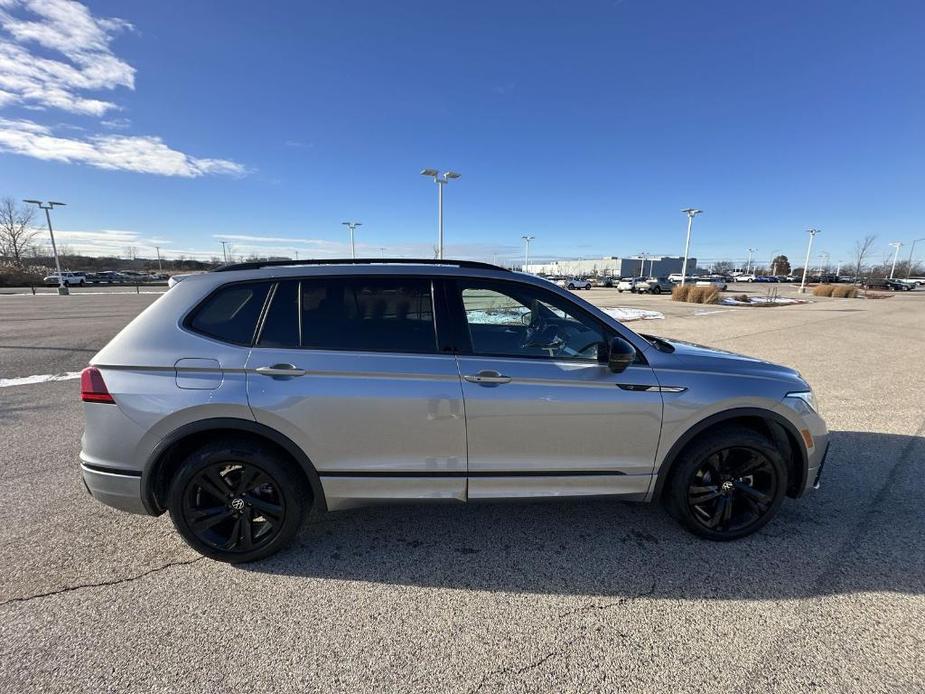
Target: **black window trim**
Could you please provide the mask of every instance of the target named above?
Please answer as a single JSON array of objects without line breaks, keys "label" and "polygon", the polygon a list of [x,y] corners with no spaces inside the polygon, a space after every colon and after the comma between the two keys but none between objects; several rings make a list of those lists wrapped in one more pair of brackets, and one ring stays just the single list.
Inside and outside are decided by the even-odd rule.
[{"label": "black window trim", "polygon": [[[504,278],[468,277],[456,277],[444,278],[447,305],[449,309],[448,319],[454,327],[454,333],[458,348],[455,352],[461,356],[468,356],[480,358],[513,359],[552,362],[569,362],[585,364],[602,363],[594,360],[575,357],[551,357],[536,355],[521,355],[486,353],[477,353],[473,350],[459,282],[520,287],[533,290],[539,294],[554,297],[570,304],[570,308],[574,309],[576,316],[589,321],[598,326],[603,336],[608,342],[615,337],[626,339],[622,334],[580,305],[557,293],[531,283]],[[636,348],[637,357],[633,365],[646,365],[648,362],[640,350]]]},{"label": "black window trim", "polygon": [[[297,282],[297,301],[299,345],[292,347],[260,347],[259,337],[263,330],[263,325],[270,306],[268,301],[264,307],[257,332],[251,346],[258,349],[280,350],[284,349],[317,352],[326,352],[403,355],[414,356],[453,356],[442,348],[440,323],[437,309],[438,299],[437,295],[438,289],[435,277],[423,274],[409,274],[378,273],[374,274],[337,275],[329,276],[300,276],[288,278],[277,278],[271,290],[274,297],[278,283],[289,281]],[[419,281],[429,287],[431,303],[432,323],[434,334],[434,347],[432,351],[419,351],[349,348],[327,348],[307,347],[303,345],[302,316],[302,282],[307,281],[323,281],[327,279],[345,280],[349,281],[373,279],[412,280]]]},{"label": "black window trim", "polygon": [[[269,300],[275,289],[276,279],[264,278],[256,278],[254,279],[225,283],[216,287],[184,314],[180,321],[181,328],[201,338],[212,340],[220,344],[251,348],[255,345],[258,332],[262,327],[263,319],[269,306]],[[251,284],[265,284],[269,285],[249,342],[242,342],[225,339],[196,330],[192,325],[192,321],[202,308],[219,293],[229,288]]]}]

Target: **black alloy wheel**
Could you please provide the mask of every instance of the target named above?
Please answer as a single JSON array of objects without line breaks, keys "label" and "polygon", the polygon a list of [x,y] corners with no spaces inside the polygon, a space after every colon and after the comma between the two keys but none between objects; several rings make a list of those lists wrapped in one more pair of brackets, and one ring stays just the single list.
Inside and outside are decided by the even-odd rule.
[{"label": "black alloy wheel", "polygon": [[189,456],[172,482],[168,500],[168,507],[174,524],[187,543],[202,554],[217,560],[236,563],[250,561],[270,555],[288,544],[296,534],[302,522],[308,494],[304,481],[286,461],[280,459],[275,453],[250,442],[209,445]]},{"label": "black alloy wheel", "polygon": [[188,524],[201,542],[220,551],[250,552],[271,542],[282,526],[286,508],[276,482],[255,465],[236,463],[225,464],[219,463],[207,467],[196,475],[184,491],[183,512]]},{"label": "black alloy wheel", "polygon": [[789,471],[780,452],[764,435],[750,429],[730,428],[705,435],[695,440],[684,452],[671,472],[664,499],[670,513],[693,533],[712,540],[732,540],[754,533],[775,516],[786,492]]},{"label": "black alloy wheel", "polygon": [[760,520],[770,508],[778,485],[777,475],[774,466],[760,451],[742,447],[730,447],[716,452],[701,462],[688,484],[687,499],[692,516],[707,529],[719,532],[732,532],[744,530]]}]

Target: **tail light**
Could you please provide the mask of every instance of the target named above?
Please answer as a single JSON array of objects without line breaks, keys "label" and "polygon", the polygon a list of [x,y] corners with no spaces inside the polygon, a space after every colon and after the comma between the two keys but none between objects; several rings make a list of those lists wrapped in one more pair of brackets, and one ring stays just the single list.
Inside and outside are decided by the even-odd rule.
[{"label": "tail light", "polygon": [[81,373],[81,397],[82,401],[99,403],[116,404],[108,390],[101,373],[96,367],[87,367]]}]

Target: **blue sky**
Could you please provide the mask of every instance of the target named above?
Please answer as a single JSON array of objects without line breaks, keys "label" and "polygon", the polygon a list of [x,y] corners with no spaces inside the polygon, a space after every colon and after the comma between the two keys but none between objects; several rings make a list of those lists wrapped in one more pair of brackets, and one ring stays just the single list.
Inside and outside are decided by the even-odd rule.
[{"label": "blue sky", "polygon": [[886,244],[925,236],[920,205],[925,187],[925,79],[925,5],[920,2],[524,2],[152,3],[90,2],[86,7],[61,0],[0,0],[0,195],[68,201],[55,217],[67,245],[120,253],[130,244],[143,256],[157,243],[165,255],[220,253],[219,237],[232,240],[236,253],[338,255],[346,253],[344,219],[363,221],[357,236],[362,253],[431,254],[435,238],[436,185],[417,174],[422,167],[452,168],[464,174],[446,189],[447,254],[483,258],[519,258],[521,234],[534,234],[533,257],[681,253],[685,227],[681,207],[699,206],[691,254],[703,259],[742,258],[750,246],[763,258],[779,250],[802,262],[808,226],[822,228],[815,249],[847,261],[856,238],[877,233],[876,260],[891,252]]}]

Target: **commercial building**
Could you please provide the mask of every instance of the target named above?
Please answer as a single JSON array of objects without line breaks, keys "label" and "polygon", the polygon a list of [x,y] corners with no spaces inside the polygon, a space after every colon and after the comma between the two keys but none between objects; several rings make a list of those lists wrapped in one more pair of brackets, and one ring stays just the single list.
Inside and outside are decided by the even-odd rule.
[{"label": "commercial building", "polygon": [[[673,273],[681,273],[683,264],[683,256],[631,256],[627,258],[612,256],[598,259],[556,260],[545,263],[529,264],[526,269],[529,273],[550,276],[611,276],[615,277],[648,276],[666,276]],[[688,262],[688,273],[692,273],[697,265],[697,258],[689,257]]]}]

